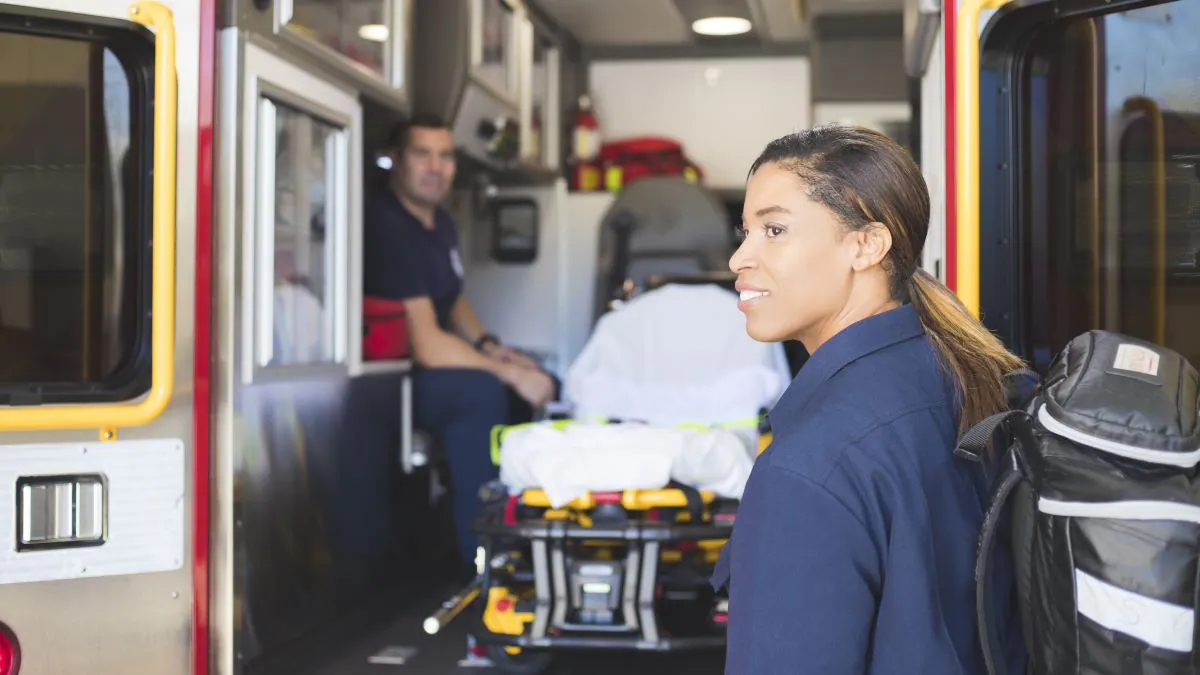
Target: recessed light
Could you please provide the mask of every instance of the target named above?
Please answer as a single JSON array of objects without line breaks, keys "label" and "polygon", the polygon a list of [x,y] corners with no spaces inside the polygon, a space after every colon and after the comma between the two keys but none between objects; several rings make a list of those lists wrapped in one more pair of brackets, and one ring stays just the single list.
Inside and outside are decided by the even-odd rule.
[{"label": "recessed light", "polygon": [[386,42],[389,37],[390,32],[387,26],[380,24],[369,24],[361,26],[358,30],[358,36],[364,40],[375,42]]},{"label": "recessed light", "polygon": [[699,19],[693,22],[692,30],[698,34],[717,36],[725,36],[742,34],[750,31],[752,27],[751,22],[745,18],[735,17],[718,16]]}]

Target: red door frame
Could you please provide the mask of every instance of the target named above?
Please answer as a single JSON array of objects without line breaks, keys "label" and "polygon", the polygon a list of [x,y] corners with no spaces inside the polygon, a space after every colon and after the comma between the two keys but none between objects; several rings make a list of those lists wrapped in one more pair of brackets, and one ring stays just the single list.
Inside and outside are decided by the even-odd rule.
[{"label": "red door frame", "polygon": [[209,574],[211,401],[212,236],[213,200],[214,196],[213,127],[215,108],[214,88],[216,73],[216,0],[199,0],[198,149],[195,231],[195,272],[193,446],[193,675],[209,675]]},{"label": "red door frame", "polygon": [[944,250],[945,270],[945,283],[951,290],[955,290],[957,278],[957,226],[956,172],[957,168],[955,135],[956,131],[955,45],[956,41],[955,24],[958,0],[946,0],[943,9],[944,28],[943,33],[943,43],[945,62],[944,72],[945,138],[945,246]]}]

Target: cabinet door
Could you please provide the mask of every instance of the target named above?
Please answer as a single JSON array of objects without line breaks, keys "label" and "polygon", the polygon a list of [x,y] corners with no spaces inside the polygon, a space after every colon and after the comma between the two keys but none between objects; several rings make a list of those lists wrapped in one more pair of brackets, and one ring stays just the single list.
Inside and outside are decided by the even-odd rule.
[{"label": "cabinet door", "polygon": [[478,81],[516,107],[519,97],[519,48],[518,29],[514,10],[503,0],[471,0],[472,4],[472,52],[471,56],[472,72]]},{"label": "cabinet door", "polygon": [[244,157],[243,270],[248,281],[244,314],[247,342],[246,380],[310,375],[315,371],[345,372],[351,360],[350,317],[358,315],[352,308],[353,263],[351,231],[356,232],[361,198],[353,191],[359,183],[361,114],[356,97],[278,56],[249,44],[246,49],[243,105]]},{"label": "cabinet door", "polygon": [[322,57],[344,62],[383,81],[406,97],[408,93],[410,20],[411,0],[276,0],[276,28],[282,35],[316,51]]}]

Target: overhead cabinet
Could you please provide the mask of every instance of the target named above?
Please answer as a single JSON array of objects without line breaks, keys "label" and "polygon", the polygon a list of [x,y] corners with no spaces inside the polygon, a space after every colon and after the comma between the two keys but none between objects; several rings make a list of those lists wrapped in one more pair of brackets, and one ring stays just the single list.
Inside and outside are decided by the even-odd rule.
[{"label": "overhead cabinet", "polygon": [[469,158],[497,170],[521,169],[545,172],[554,168],[557,151],[559,48],[549,30],[535,24],[526,7],[517,0],[416,0],[414,11],[413,55],[422,75],[412,84],[417,109],[441,114],[453,127],[456,144]]}]

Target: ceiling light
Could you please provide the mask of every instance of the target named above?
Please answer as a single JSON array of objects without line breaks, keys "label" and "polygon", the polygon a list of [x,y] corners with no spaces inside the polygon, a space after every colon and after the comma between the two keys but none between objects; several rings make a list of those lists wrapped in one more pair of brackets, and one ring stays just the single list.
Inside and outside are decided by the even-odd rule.
[{"label": "ceiling light", "polygon": [[375,42],[386,42],[389,36],[390,32],[387,26],[380,24],[369,24],[361,26],[358,30],[358,36],[364,40]]},{"label": "ceiling light", "polygon": [[749,20],[738,17],[722,17],[710,17],[697,20],[692,24],[693,31],[702,35],[725,36],[742,34],[751,31],[752,25]]}]

